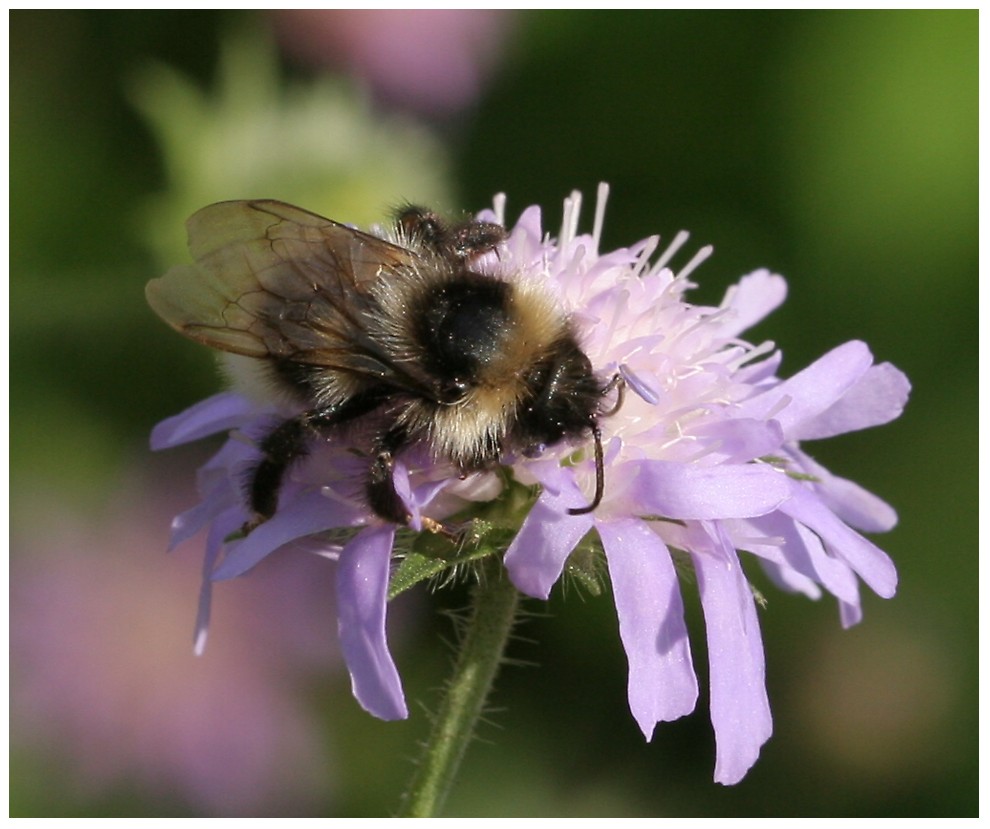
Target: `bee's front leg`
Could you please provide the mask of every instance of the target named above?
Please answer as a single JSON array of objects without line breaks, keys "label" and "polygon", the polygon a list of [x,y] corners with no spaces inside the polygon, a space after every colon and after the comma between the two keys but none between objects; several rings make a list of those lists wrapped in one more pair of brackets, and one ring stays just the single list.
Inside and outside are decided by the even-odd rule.
[{"label": "bee's front leg", "polygon": [[[378,516],[397,524],[408,525],[412,517],[395,489],[394,480],[394,458],[409,442],[408,434],[404,427],[395,424],[375,441],[374,455],[368,479],[367,492],[369,505]],[[452,540],[458,539],[458,534],[442,523],[426,516],[421,516],[422,526],[430,532],[445,536]]]},{"label": "bee's front leg", "polygon": [[375,441],[372,464],[370,469],[367,487],[368,504],[375,513],[386,520],[403,525],[408,524],[411,517],[405,505],[395,489],[393,476],[395,455],[408,443],[408,435],[404,427],[395,424]]}]

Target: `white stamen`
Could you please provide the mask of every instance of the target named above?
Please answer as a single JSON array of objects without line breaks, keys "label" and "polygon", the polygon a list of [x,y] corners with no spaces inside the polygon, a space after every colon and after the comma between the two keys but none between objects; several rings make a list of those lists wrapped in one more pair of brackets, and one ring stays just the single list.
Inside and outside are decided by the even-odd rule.
[{"label": "white stamen", "polygon": [[507,197],[505,193],[498,193],[493,200],[493,208],[496,218],[496,222],[504,227],[505,225],[505,209],[507,201]]},{"label": "white stamen", "polygon": [[687,435],[684,434],[683,429],[679,420],[675,420],[672,425],[678,435],[660,446],[660,451],[665,450],[673,446],[682,441],[689,441],[694,442],[698,440],[697,436]]},{"label": "white stamen", "polygon": [[636,277],[641,276],[643,271],[649,263],[649,259],[657,249],[661,238],[657,235],[653,235],[644,241],[643,249],[633,267],[633,272]]},{"label": "white stamen", "polygon": [[595,215],[592,235],[594,240],[596,254],[599,250],[601,237],[604,221],[604,215],[609,193],[609,185],[602,181],[598,186],[596,201]]},{"label": "white stamen", "polygon": [[763,418],[767,420],[774,418],[778,413],[786,408],[792,402],[792,398],[790,395],[784,394],[771,409],[763,415]]},{"label": "white stamen", "polygon": [[[724,442],[721,440],[716,440],[709,444],[704,446],[698,451],[690,455],[683,459],[683,463],[693,464],[700,460],[704,457],[717,451],[721,448]],[[695,439],[693,436],[684,439]]]},{"label": "white stamen", "polygon": [[651,269],[651,275],[660,272],[677,252],[689,239],[690,235],[687,231],[682,230],[677,233],[672,241],[660,256]]},{"label": "white stamen", "polygon": [[[738,358],[727,363],[727,367],[734,371],[738,369],[748,362],[773,351],[776,347],[774,341],[768,340],[757,346],[750,347]],[[739,345],[747,346],[746,342],[740,341]]]},{"label": "white stamen", "polygon": [[[686,435],[680,420],[674,420],[674,428],[677,432],[677,437],[672,438],[660,446],[661,450],[669,448],[679,443],[698,443],[698,435]],[[689,457],[689,462],[693,463],[696,459],[701,458],[715,451],[715,447],[708,444],[700,446],[699,450]]]},{"label": "white stamen", "polygon": [[713,249],[713,245],[708,245],[701,248],[694,256],[685,267],[680,270],[677,274],[677,278],[685,278],[707,259],[711,256]]},{"label": "white stamen", "polygon": [[747,549],[751,547],[759,547],[763,546],[772,547],[785,547],[786,541],[782,536],[758,536],[750,537],[733,535],[733,538],[739,549]]},{"label": "white stamen", "polygon": [[582,195],[580,191],[574,190],[564,201],[564,210],[559,242],[561,245],[571,243],[577,235],[582,199]]},{"label": "white stamen", "polygon": [[566,197],[563,202],[563,211],[560,230],[558,236],[557,244],[562,246],[570,242],[569,230],[573,222],[571,216],[574,207],[573,196]]}]

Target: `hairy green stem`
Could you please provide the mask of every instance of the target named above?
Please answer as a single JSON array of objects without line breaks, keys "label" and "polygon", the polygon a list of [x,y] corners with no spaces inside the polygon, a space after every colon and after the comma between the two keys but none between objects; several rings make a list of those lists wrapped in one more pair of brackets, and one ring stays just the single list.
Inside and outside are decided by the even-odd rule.
[{"label": "hairy green stem", "polygon": [[416,772],[404,796],[400,816],[407,817],[438,816],[454,780],[502,659],[507,641],[513,627],[519,602],[519,595],[496,557],[479,575],[479,581],[473,590],[471,609],[453,673],[446,687],[446,693],[419,761]]}]

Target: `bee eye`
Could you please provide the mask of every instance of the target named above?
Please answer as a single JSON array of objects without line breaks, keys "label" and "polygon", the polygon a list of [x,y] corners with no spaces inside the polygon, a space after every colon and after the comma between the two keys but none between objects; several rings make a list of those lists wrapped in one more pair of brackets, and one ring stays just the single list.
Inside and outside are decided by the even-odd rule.
[{"label": "bee eye", "polygon": [[465,395],[470,387],[468,382],[459,378],[452,378],[436,384],[435,394],[437,402],[444,404],[454,404],[461,400]]}]

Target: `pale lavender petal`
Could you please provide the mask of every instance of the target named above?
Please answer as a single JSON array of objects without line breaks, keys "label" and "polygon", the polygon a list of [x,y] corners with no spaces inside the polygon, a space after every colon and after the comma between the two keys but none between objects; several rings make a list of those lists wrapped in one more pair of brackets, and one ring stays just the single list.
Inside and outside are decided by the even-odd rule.
[{"label": "pale lavender petal", "polygon": [[212,571],[221,550],[224,538],[239,527],[243,521],[243,511],[238,508],[232,508],[217,517],[211,527],[207,537],[205,557],[202,567],[202,579],[196,617],[194,637],[194,653],[201,656],[206,647],[212,602]]},{"label": "pale lavender petal", "polygon": [[[193,507],[180,513],[173,518],[171,523],[169,543],[167,549],[170,553],[181,544],[194,536],[215,518],[219,511],[223,508],[219,500],[208,498]],[[228,508],[236,505],[233,500],[225,506]]]},{"label": "pale lavender petal", "polygon": [[725,542],[717,528],[709,528],[713,543],[711,552],[691,550],[704,614],[709,651],[711,716],[716,738],[716,764],[714,780],[730,786],[742,779],[758,758],[761,747],[772,734],[772,722],[765,682],[765,659],[754,599],[734,549]]},{"label": "pale lavender petal", "polygon": [[772,417],[780,421],[788,437],[807,421],[817,416],[834,404],[865,374],[872,362],[872,354],[863,342],[851,341],[834,349],[806,368],[778,385],[741,403],[738,409],[739,416],[761,419]]},{"label": "pale lavender petal", "polygon": [[781,351],[777,350],[761,361],[744,365],[734,374],[733,381],[740,383],[746,383],[757,386],[774,377],[779,369],[783,356]]},{"label": "pale lavender petal", "polygon": [[[721,524],[729,535],[735,549],[743,550],[756,556],[761,566],[775,584],[788,592],[802,593],[812,599],[819,599],[822,592],[813,574],[813,568],[806,564],[801,568],[796,568],[792,562],[793,554],[791,549],[797,539],[795,522],[775,512],[766,516],[750,519],[722,520]],[[803,561],[807,560],[806,552]]]},{"label": "pale lavender petal", "polygon": [[742,278],[738,284],[729,289],[721,307],[731,309],[732,314],[726,316],[721,324],[720,332],[725,336],[734,336],[751,327],[764,318],[781,304],[787,296],[787,282],[780,276],[761,269]]},{"label": "pale lavender petal", "polygon": [[862,620],[863,614],[861,605],[857,597],[857,602],[849,602],[839,601],[841,625],[846,629],[856,625]]},{"label": "pale lavender petal", "polygon": [[422,531],[422,518],[421,509],[429,504],[437,494],[447,486],[448,481],[444,479],[428,481],[413,488],[409,475],[408,466],[401,460],[396,460],[393,472],[393,481],[396,492],[410,514],[409,526],[416,531]]},{"label": "pale lavender petal", "polygon": [[837,598],[851,602],[858,601],[858,585],[855,574],[845,561],[828,554],[818,536],[800,524],[795,522],[781,512],[753,520],[755,525],[782,538],[784,543],[780,550],[788,567],[801,574],[818,582]]},{"label": "pale lavender petal", "polygon": [[768,465],[756,464],[704,467],[664,461],[645,460],[631,462],[623,466],[623,473],[633,478],[629,494],[635,514],[654,514],[681,520],[747,517],[765,514],[776,508],[791,493],[786,476]]},{"label": "pale lavender petal", "polygon": [[390,558],[394,537],[394,525],[365,528],[341,550],[337,575],[338,627],[343,654],[351,676],[353,694],[365,710],[383,720],[405,719],[408,715],[400,678],[387,644],[385,627]]},{"label": "pale lavender petal", "polygon": [[530,206],[524,210],[512,231],[511,235],[506,244],[513,261],[524,267],[540,259],[544,252],[542,243],[541,212],[539,206]]},{"label": "pale lavender petal", "polygon": [[241,507],[238,513],[242,516],[239,523],[243,523],[247,518],[246,512],[241,505],[242,499],[240,494],[227,479],[216,479],[209,490],[204,493],[200,503],[174,517],[171,524],[171,532],[168,550],[172,551],[179,545],[193,536],[222,513],[233,508]]},{"label": "pale lavender petal", "polygon": [[677,576],[667,546],[645,523],[634,519],[597,522],[597,528],[605,550],[619,623],[620,637],[629,662],[628,695],[630,708],[646,739],[651,740],[657,722],[673,720],[692,712],[697,699],[698,687],[692,664],[690,648]]},{"label": "pale lavender petal", "polygon": [[567,506],[574,504],[577,487],[573,483],[558,494],[545,490],[530,511],[508,549],[504,558],[504,563],[513,583],[523,593],[538,598],[546,599],[561,573],[567,557],[581,539],[593,527],[592,515],[573,516],[566,513]]},{"label": "pale lavender petal", "polygon": [[719,420],[702,426],[693,431],[691,435],[708,440],[718,440],[718,448],[712,452],[713,458],[725,463],[738,464],[769,455],[779,450],[783,442],[783,430],[776,420],[754,420],[746,418]]},{"label": "pale lavender petal", "polygon": [[820,439],[885,424],[899,417],[906,404],[911,387],[906,375],[888,362],[871,367],[836,403],[813,418],[799,425],[789,437],[798,440]]},{"label": "pale lavender petal", "polygon": [[[200,503],[176,516],[172,521],[169,547],[170,551],[197,533],[220,513],[236,505],[243,504],[241,468],[257,454],[253,448],[237,440],[228,440],[214,456],[198,470],[196,477]],[[246,510],[240,524],[248,519]]]},{"label": "pale lavender petal", "polygon": [[242,574],[254,566],[271,553],[293,540],[332,528],[353,526],[364,516],[361,510],[347,503],[326,498],[316,489],[298,495],[282,505],[273,517],[251,531],[247,537],[229,544],[223,561],[213,574],[213,578],[218,581],[233,578]]},{"label": "pale lavender petal", "polygon": [[821,589],[814,581],[803,574],[785,564],[762,557],[754,550],[746,550],[757,555],[760,566],[775,586],[787,592],[803,594],[810,599],[817,600],[821,598],[822,593]]},{"label": "pale lavender petal", "polygon": [[889,504],[856,483],[835,475],[817,463],[809,456],[800,450],[790,449],[791,454],[798,459],[801,470],[817,478],[815,488],[822,500],[838,517],[851,526],[865,532],[887,532],[897,525],[898,518],[897,513]]},{"label": "pale lavender petal", "polygon": [[524,209],[513,229],[513,238],[518,233],[534,241],[539,244],[542,239],[542,227],[541,208],[537,205],[530,205]]},{"label": "pale lavender petal", "polygon": [[867,585],[883,598],[890,598],[896,592],[897,574],[892,561],[884,552],[842,522],[810,491],[798,482],[792,481],[792,496],[780,506],[780,510],[807,527],[820,537],[831,551],[851,566]]},{"label": "pale lavender petal", "polygon": [[240,426],[256,409],[256,405],[239,395],[227,391],[203,400],[182,412],[158,423],[151,432],[150,446],[152,450],[162,450],[200,439],[204,437]]}]

